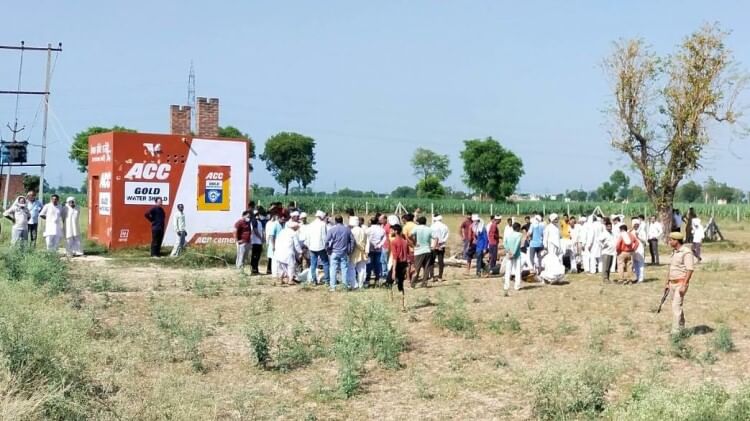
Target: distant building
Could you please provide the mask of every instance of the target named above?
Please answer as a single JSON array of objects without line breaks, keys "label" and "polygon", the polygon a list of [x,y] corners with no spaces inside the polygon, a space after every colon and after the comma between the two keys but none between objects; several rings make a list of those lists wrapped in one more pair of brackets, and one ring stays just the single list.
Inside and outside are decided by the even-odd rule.
[{"label": "distant building", "polygon": [[[8,192],[8,199],[11,203],[17,196],[25,194],[24,181],[25,174],[13,175],[10,176],[10,180]],[[0,195],[4,195],[5,189],[5,183],[7,179],[7,169],[5,169],[3,174],[0,178]]]}]

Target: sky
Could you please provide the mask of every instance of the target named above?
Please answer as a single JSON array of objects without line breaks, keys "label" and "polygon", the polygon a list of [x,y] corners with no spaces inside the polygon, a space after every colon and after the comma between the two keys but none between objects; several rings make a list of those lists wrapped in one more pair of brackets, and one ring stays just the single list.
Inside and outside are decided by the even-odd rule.
[{"label": "sky", "polygon": [[[51,185],[80,185],[84,177],[66,157],[74,134],[88,127],[122,125],[143,132],[168,133],[170,104],[186,104],[188,71],[192,60],[196,71],[196,96],[220,97],[220,125],[233,125],[250,134],[260,152],[266,139],[281,131],[295,131],[315,138],[318,175],[312,187],[323,192],[346,187],[387,193],[397,186],[417,183],[408,161],[418,146],[450,156],[452,173],[445,184],[464,191],[460,153],[464,140],[491,136],[523,159],[525,172],[517,191],[550,194],[576,188],[594,189],[616,169],[626,169],[637,184],[641,177],[628,169],[628,162],[609,146],[610,121],[603,111],[612,101],[611,90],[601,65],[617,39],[642,37],[660,54],[671,53],[684,37],[709,21],[732,31],[727,41],[742,69],[750,71],[750,3],[735,1],[638,1],[618,2],[588,1],[436,1],[416,0],[367,2],[339,1],[127,1],[7,1],[0,33],[0,45],[63,43],[63,52],[55,58],[49,124],[48,178]],[[701,182],[709,176],[750,191],[746,168],[750,153],[750,139],[737,137],[729,131],[717,131],[700,172],[691,177]],[[40,97],[21,97],[18,125],[27,127],[20,136],[37,145],[41,136]],[[24,54],[22,89],[43,90],[45,54]],[[16,89],[19,52],[0,51],[0,90]],[[14,120],[15,96],[0,96],[1,137],[11,138],[5,124]],[[279,188],[258,159],[251,182]],[[31,148],[30,157],[39,157],[39,148]]]}]

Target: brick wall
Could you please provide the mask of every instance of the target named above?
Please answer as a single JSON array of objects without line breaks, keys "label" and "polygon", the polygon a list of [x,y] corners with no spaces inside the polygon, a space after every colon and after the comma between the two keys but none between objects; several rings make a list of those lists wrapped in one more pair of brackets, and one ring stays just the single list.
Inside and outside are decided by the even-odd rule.
[{"label": "brick wall", "polygon": [[[8,193],[8,203],[12,204],[16,197],[20,195],[25,195],[23,180],[25,175],[16,175],[12,174],[10,180],[9,188]],[[2,206],[2,198],[4,194],[5,190],[5,182],[7,178],[7,168],[3,168],[3,174],[0,178],[0,206]]]},{"label": "brick wall", "polygon": [[187,106],[171,105],[170,112],[171,134],[184,135],[189,135],[191,131],[191,107]]},{"label": "brick wall", "polygon": [[218,98],[212,98],[198,97],[196,110],[197,114],[197,118],[196,133],[198,137],[218,137],[219,123],[219,102]]}]

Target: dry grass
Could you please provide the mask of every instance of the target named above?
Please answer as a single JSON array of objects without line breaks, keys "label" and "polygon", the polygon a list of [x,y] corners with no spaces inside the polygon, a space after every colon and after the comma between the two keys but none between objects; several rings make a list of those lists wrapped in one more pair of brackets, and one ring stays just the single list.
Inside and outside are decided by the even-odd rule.
[{"label": "dry grass", "polygon": [[[663,285],[666,267],[647,267],[646,284],[632,286],[602,285],[598,276],[571,275],[569,285],[538,287],[532,284],[504,299],[499,278],[476,279],[464,276],[462,269],[449,268],[445,282],[427,289],[406,289],[408,311],[402,314],[384,289],[330,293],[324,288],[278,287],[265,277],[244,277],[229,269],[183,269],[142,262],[126,263],[92,259],[76,261],[74,275],[79,311],[92,321],[91,374],[98,385],[114,391],[105,402],[113,410],[102,416],[129,419],[218,419],[222,420],[289,419],[526,419],[543,416],[537,406],[539,390],[553,390],[533,382],[546,367],[572,367],[565,375],[576,383],[575,367],[588,361],[604,364],[612,376],[603,398],[618,418],[628,409],[618,405],[629,399],[643,382],[658,379],[667,388],[698,387],[705,381],[736,391],[750,371],[750,294],[745,253],[718,254],[708,251],[706,261],[732,261],[717,271],[697,273],[685,302],[687,325],[696,331],[683,341],[693,350],[689,359],[671,354],[669,305],[661,314],[654,313]],[[394,309],[396,327],[407,339],[396,370],[370,359],[363,365],[358,393],[348,399],[338,392],[338,364],[333,348],[352,302],[381,304]],[[312,359],[287,370],[269,370],[256,365],[247,336],[248,323],[270,321],[268,329],[291,329],[301,323],[312,328],[326,349],[317,351]],[[474,324],[475,335],[456,334],[434,323],[438,303],[457,299],[462,295],[467,316]],[[200,326],[201,335],[186,338],[181,327],[170,331],[169,317],[159,308],[176,309],[179,326]],[[715,352],[718,327],[731,330],[732,353]],[[450,217],[448,224],[454,231],[459,219]],[[29,396],[30,406],[41,397]],[[195,354],[200,357],[200,369],[196,368]]]}]

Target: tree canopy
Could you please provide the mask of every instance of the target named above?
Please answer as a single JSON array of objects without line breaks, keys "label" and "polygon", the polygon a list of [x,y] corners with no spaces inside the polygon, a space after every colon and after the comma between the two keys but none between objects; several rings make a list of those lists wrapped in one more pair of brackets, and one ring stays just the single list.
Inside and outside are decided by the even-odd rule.
[{"label": "tree canopy", "polygon": [[413,168],[415,176],[420,177],[421,180],[426,180],[430,177],[434,177],[439,182],[444,181],[451,173],[449,166],[450,161],[448,156],[439,154],[431,150],[423,148],[417,148],[410,162]]},{"label": "tree canopy", "polygon": [[293,182],[304,188],[308,186],[315,179],[317,172],[314,168],[315,162],[315,156],[314,152],[315,142],[312,138],[294,132],[281,132],[270,137],[265,144],[264,151],[259,157],[266,163],[266,168],[276,180],[285,190],[285,195],[289,195],[289,185]]},{"label": "tree canopy", "polygon": [[240,129],[230,125],[229,126],[219,127],[218,136],[222,138],[237,139],[244,139],[248,140],[248,156],[251,160],[256,157],[255,144],[251,137],[247,133],[243,133]]},{"label": "tree canopy", "polygon": [[421,198],[426,198],[435,199],[445,197],[446,193],[445,188],[442,186],[441,181],[438,177],[434,176],[428,176],[428,177],[418,182],[416,188],[417,196]]},{"label": "tree canopy", "polygon": [[95,126],[89,128],[76,134],[69,151],[69,159],[77,164],[79,171],[83,173],[87,172],[89,148],[88,141],[89,136],[102,133],[113,132],[129,132],[133,133],[137,132],[136,130],[116,125],[110,128]]},{"label": "tree canopy", "polygon": [[464,182],[478,193],[488,195],[495,200],[503,200],[514,192],[520,179],[524,175],[523,164],[520,158],[511,151],[502,147],[499,142],[491,137],[482,140],[478,139],[466,140],[464,149],[460,155],[464,163]]},{"label": "tree canopy", "polygon": [[707,25],[685,38],[674,54],[663,57],[655,55],[642,39],[625,40],[615,43],[614,50],[604,63],[604,67],[611,80],[614,103],[610,110],[615,122],[611,143],[615,149],[624,153],[633,163],[643,177],[644,188],[649,198],[661,215],[666,231],[671,227],[671,214],[675,193],[681,180],[700,167],[704,149],[711,139],[708,129],[710,123],[736,124],[736,99],[747,87],[747,76],[736,73],[731,53],[724,42],[728,34],[715,25]]},{"label": "tree canopy", "polygon": [[[31,175],[25,174],[23,177],[23,183],[25,192],[33,191],[38,193],[40,184],[40,176],[36,175]],[[47,180],[45,178],[44,185],[44,192],[50,192],[50,187]]]},{"label": "tree canopy", "polygon": [[412,187],[408,186],[399,186],[391,192],[391,197],[396,198],[405,198],[416,197],[417,195],[416,189]]},{"label": "tree canopy", "polygon": [[676,197],[677,201],[682,202],[692,203],[697,202],[702,200],[703,196],[703,189],[701,185],[692,180],[691,180],[677,188]]}]

